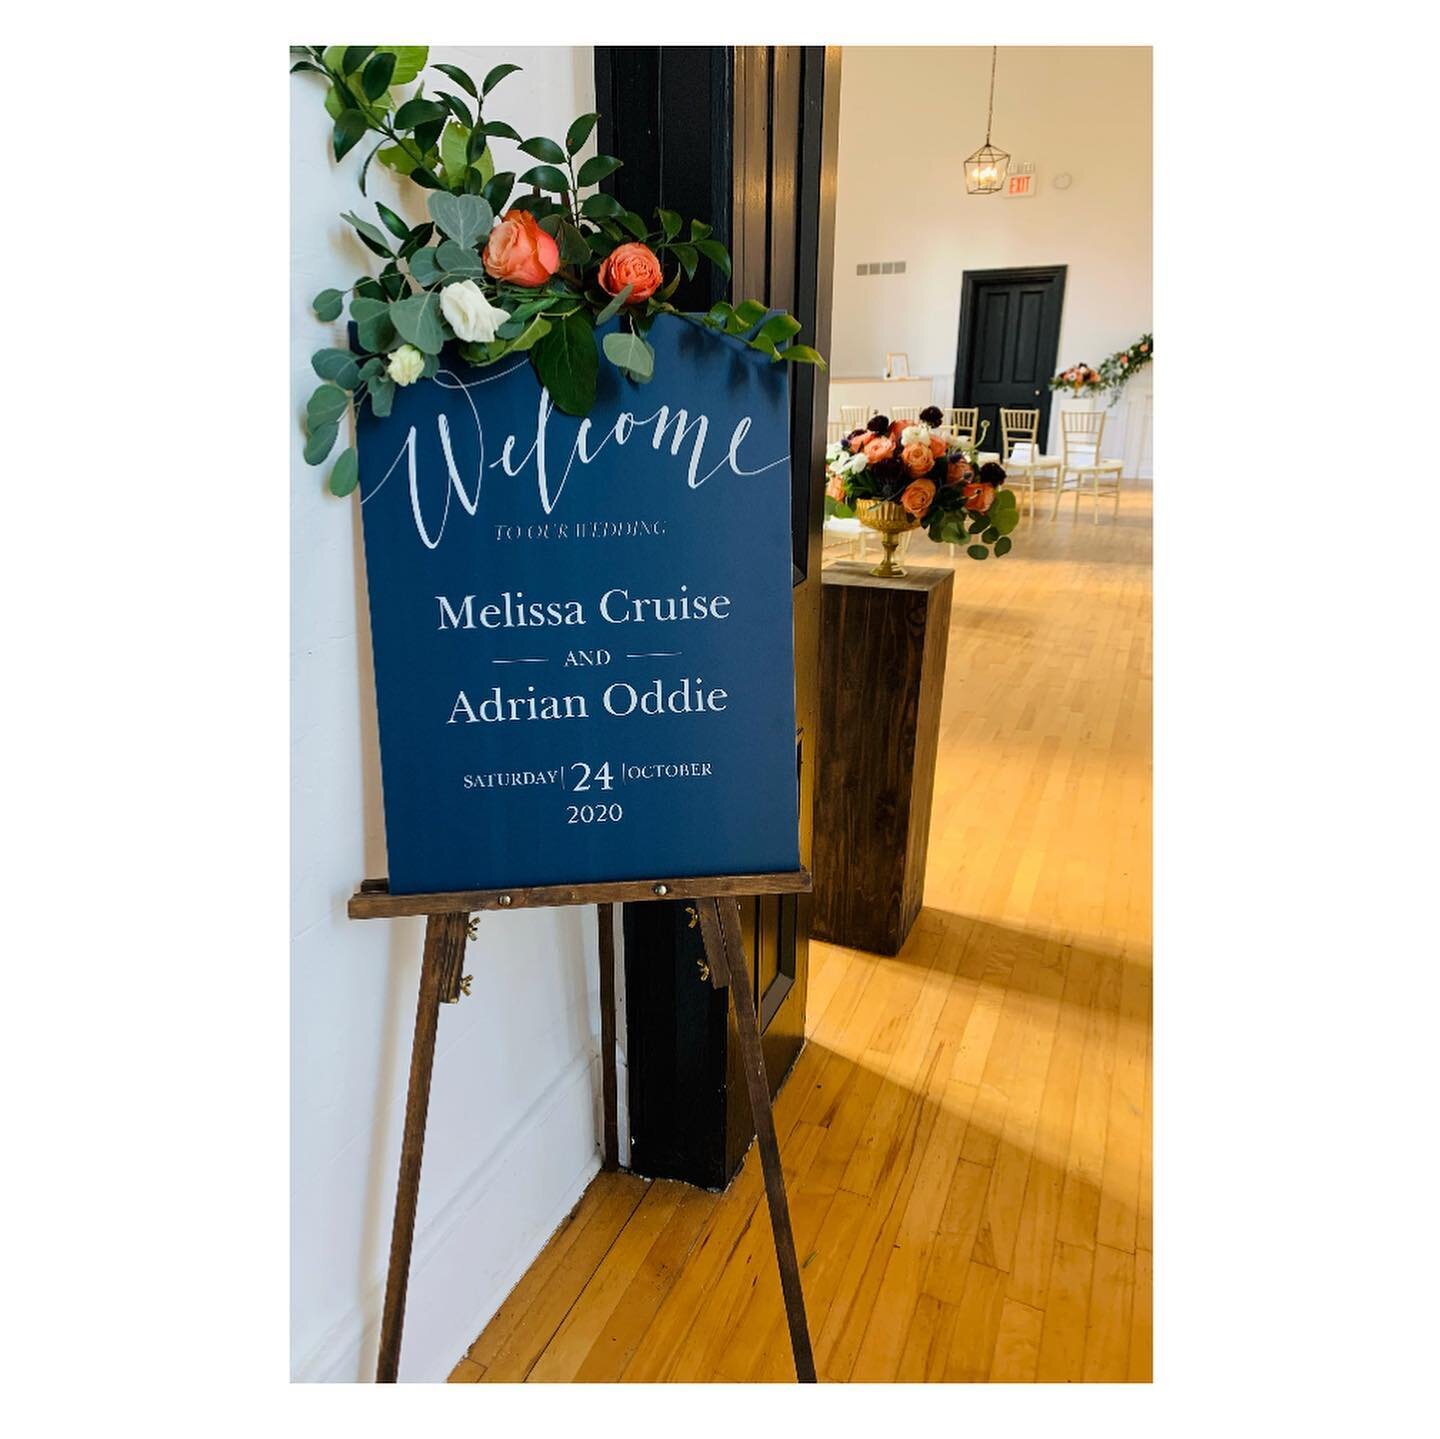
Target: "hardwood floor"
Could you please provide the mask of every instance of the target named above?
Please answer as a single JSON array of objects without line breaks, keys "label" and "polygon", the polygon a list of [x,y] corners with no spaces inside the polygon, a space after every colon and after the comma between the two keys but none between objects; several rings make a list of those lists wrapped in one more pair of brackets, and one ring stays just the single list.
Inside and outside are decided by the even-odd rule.
[{"label": "hardwood floor", "polygon": [[[917,541],[908,562],[957,567],[924,911],[903,952],[894,959],[812,944],[809,1040],[775,1106],[818,1371],[822,1381],[1149,1381],[1151,1377],[1151,756],[1150,489],[1127,487],[1118,522],[1073,515],[1021,525],[1014,556],[978,563]],[[790,1381],[794,1378],[755,1149],[722,1196],[622,1174],[599,1177],[453,1373],[452,1381]]]}]

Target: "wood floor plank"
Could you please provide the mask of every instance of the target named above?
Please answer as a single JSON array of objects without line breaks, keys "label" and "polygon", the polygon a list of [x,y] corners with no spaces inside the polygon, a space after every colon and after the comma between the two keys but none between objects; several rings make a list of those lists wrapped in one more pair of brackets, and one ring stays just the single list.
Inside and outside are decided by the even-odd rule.
[{"label": "wood floor plank", "polygon": [[954,1331],[945,1367],[946,1382],[982,1382],[988,1379],[1005,1301],[1005,1276],[987,1265],[972,1262],[968,1267],[963,1293],[957,1309]]},{"label": "wood floor plank", "polygon": [[1135,1254],[1135,1275],[1127,1378],[1131,1383],[1153,1383],[1153,1258],[1147,1250],[1138,1249]]},{"label": "wood floor plank", "polygon": [[1093,1250],[1057,1240],[1050,1276],[1037,1372],[1038,1382],[1080,1382],[1084,1376],[1086,1334],[1094,1260]]},{"label": "wood floor plank", "polygon": [[992,1383],[1032,1383],[1036,1376],[1044,1315],[1042,1311],[1008,1298],[1003,1304],[989,1378]]},{"label": "wood floor plank", "polygon": [[1101,1244],[1096,1244],[1082,1377],[1088,1382],[1124,1382],[1128,1377],[1134,1283],[1135,1255]]}]

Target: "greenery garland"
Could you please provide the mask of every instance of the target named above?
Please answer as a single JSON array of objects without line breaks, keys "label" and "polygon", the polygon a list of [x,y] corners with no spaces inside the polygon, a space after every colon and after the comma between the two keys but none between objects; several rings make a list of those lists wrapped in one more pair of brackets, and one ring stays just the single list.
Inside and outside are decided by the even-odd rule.
[{"label": "greenery garland", "polygon": [[1086,393],[1111,394],[1110,406],[1113,406],[1127,381],[1153,360],[1153,335],[1148,332],[1126,349],[1115,352],[1104,360],[1097,371],[1083,362],[1057,374],[1048,383],[1052,390],[1070,389],[1077,396]]},{"label": "greenery garland", "polygon": [[[800,322],[753,300],[716,304],[705,316],[690,316],[668,303],[683,275],[692,278],[703,261],[730,279],[731,257],[707,224],[656,208],[652,224],[595,187],[623,165],[618,157],[597,154],[575,164],[600,117],[582,114],[569,126],[563,146],[547,136],[522,137],[506,122],[484,116],[494,87],[521,67],[498,64],[478,83],[457,65],[431,64],[455,89],[403,94],[428,64],[428,46],[301,46],[292,48],[292,71],[324,78],[334,157],[338,164],[369,134],[377,137],[358,171],[362,195],[375,160],[428,191],[428,220],[414,226],[376,200],[377,225],[350,211],[342,217],[383,266],[344,289],[325,289],[312,302],[317,319],[336,321],[348,305],[352,337],[345,348],[326,347],[311,358],[321,383],[307,402],[305,460],[315,466],[329,458],[346,415],[366,402],[378,418],[390,414],[396,388],[436,374],[447,344],[468,364],[484,366],[524,352],[558,409],[584,416],[594,405],[599,365],[595,329],[618,316],[620,325],[602,339],[603,356],[633,383],[649,382],[655,354],[645,337],[657,314],[672,314],[734,337],[776,360],[825,366],[817,350],[794,342]],[[524,173],[496,172],[489,140],[507,138],[538,163]],[[343,451],[328,477],[332,494],[347,495],[359,481],[354,446]],[[533,191],[511,198],[517,185]]]}]

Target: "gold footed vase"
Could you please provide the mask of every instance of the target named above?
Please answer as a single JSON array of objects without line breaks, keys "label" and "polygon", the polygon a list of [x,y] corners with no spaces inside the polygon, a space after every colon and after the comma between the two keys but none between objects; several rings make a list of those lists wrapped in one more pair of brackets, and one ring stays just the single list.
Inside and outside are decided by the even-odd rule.
[{"label": "gold footed vase", "polygon": [[870,571],[873,576],[885,578],[905,576],[905,568],[893,562],[900,535],[918,527],[920,522],[895,501],[870,499],[856,501],[855,510],[856,516],[862,524],[880,534],[884,553],[882,563]]}]

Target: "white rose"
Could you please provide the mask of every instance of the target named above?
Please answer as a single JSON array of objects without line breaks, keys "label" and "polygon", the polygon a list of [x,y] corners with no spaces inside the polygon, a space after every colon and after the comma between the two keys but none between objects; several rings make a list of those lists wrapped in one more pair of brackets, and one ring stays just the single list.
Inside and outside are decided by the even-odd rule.
[{"label": "white rose", "polygon": [[421,376],[425,363],[425,357],[417,348],[409,344],[403,344],[390,355],[387,367],[388,376],[399,386],[408,386]]},{"label": "white rose", "polygon": [[478,285],[470,279],[445,287],[441,293],[441,310],[459,339],[469,342],[488,342],[494,339],[498,326],[510,318],[509,312],[491,305]]},{"label": "white rose", "polygon": [[862,452],[852,455],[848,463],[848,473],[853,475],[861,473],[867,468],[868,462],[866,455]]},{"label": "white rose", "polygon": [[906,445],[917,442],[929,445],[932,432],[930,426],[922,422],[909,426],[902,430],[901,437],[902,448]]}]

